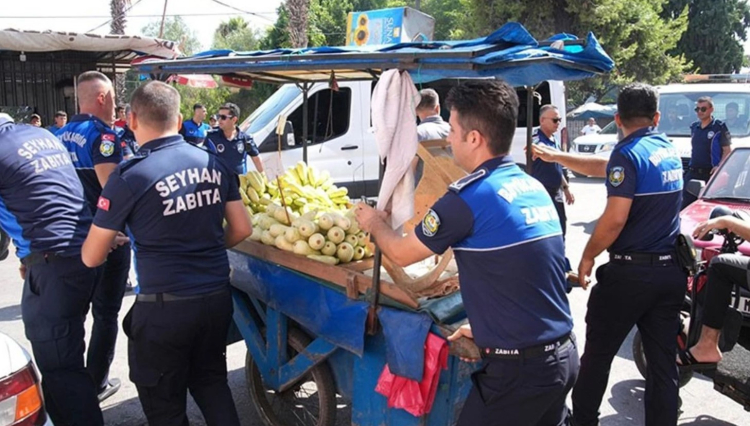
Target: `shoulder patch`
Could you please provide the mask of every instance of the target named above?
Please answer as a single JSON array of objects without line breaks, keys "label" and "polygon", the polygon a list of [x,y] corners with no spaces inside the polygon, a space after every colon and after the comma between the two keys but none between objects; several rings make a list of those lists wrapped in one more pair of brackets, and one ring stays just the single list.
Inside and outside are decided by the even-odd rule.
[{"label": "shoulder patch", "polygon": [[432,209],[430,209],[423,218],[422,223],[422,231],[425,236],[430,237],[434,236],[437,232],[439,228],[441,222],[439,217],[436,212]]},{"label": "shoulder patch", "polygon": [[625,177],[624,168],[620,166],[616,166],[611,169],[608,178],[610,184],[614,187],[618,187],[623,182]]},{"label": "shoulder patch", "polygon": [[101,136],[102,141],[107,141],[114,142],[116,138],[117,137],[113,134],[109,133],[103,133]]},{"label": "shoulder patch", "polygon": [[483,168],[458,180],[454,182],[449,186],[449,190],[457,193],[472,183],[482,178],[487,175],[487,170]]},{"label": "shoulder patch", "polygon": [[102,140],[100,146],[100,152],[102,156],[106,157],[110,157],[114,152],[115,145],[114,142],[106,139],[104,137],[109,135],[102,135]]}]

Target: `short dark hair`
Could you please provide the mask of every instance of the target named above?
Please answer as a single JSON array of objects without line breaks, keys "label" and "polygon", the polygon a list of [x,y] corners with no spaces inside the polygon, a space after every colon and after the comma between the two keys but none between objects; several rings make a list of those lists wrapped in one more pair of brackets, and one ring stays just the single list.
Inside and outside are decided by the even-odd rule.
[{"label": "short dark hair", "polygon": [[150,81],[136,89],[132,96],[130,106],[132,114],[134,114],[140,122],[143,122],[146,126],[161,130],[165,130],[171,125],[176,125],[179,121],[180,96],[176,89],[169,85],[159,81]]},{"label": "short dark hair", "polygon": [[437,92],[433,89],[428,88],[419,91],[421,98],[419,103],[416,108],[418,110],[432,110],[439,105],[439,96]]},{"label": "short dark hair", "polygon": [[509,153],[515,130],[518,116],[519,100],[515,89],[502,80],[471,80],[460,84],[452,88],[447,97],[446,102],[450,109],[459,113],[459,122],[464,131],[478,130],[489,142],[490,151],[494,156]]},{"label": "short dark hair", "polygon": [[100,72],[96,71],[86,71],[78,76],[77,83],[79,85],[89,81],[93,81],[97,80],[102,82],[111,84],[111,80],[104,74]]},{"label": "short dark hair", "polygon": [[697,99],[696,103],[708,103],[712,108],[714,105],[712,99],[710,96],[702,96]]},{"label": "short dark hair", "polygon": [[232,103],[226,103],[221,106],[220,106],[219,110],[223,109],[228,110],[229,110],[231,115],[239,118],[240,114],[240,109],[236,104]]},{"label": "short dark hair", "polygon": [[643,83],[631,83],[622,88],[617,99],[617,112],[624,125],[629,127],[635,125],[635,122],[644,119],[653,120],[654,117],[658,110],[659,95],[654,87]]},{"label": "short dark hair", "polygon": [[738,104],[735,102],[731,102],[726,105],[726,109],[730,109],[739,110]]},{"label": "short dark hair", "polygon": [[54,115],[55,118],[60,117],[67,117],[67,113],[64,111],[57,111]]},{"label": "short dark hair", "polygon": [[206,108],[205,107],[204,105],[200,103],[197,103],[193,105],[193,111],[200,109]]},{"label": "short dark hair", "polygon": [[126,110],[126,106],[124,105],[120,105],[116,107],[116,111],[118,112],[122,111],[124,112]]}]

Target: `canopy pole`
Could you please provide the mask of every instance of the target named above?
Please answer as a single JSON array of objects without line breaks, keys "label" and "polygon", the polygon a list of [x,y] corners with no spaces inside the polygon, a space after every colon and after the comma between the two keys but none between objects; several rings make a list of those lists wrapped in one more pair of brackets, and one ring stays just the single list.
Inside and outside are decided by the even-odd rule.
[{"label": "canopy pole", "polygon": [[[373,269],[372,282],[372,295],[368,312],[367,325],[367,333],[370,335],[374,335],[378,332],[377,310],[379,305],[381,269],[382,261],[382,253],[380,249],[376,244],[375,248]],[[378,192],[379,192],[387,165],[387,158],[381,162],[379,167]],[[372,235],[371,237],[373,242],[377,243]]]},{"label": "canopy pole", "polygon": [[527,93],[527,97],[526,104],[527,102],[526,115],[526,172],[530,175],[532,172],[533,167],[532,144],[533,118],[533,114],[534,88],[530,86],[525,86]]},{"label": "canopy pole", "polygon": [[297,86],[302,90],[303,98],[303,127],[302,136],[303,162],[308,163],[308,125],[309,127],[308,118],[308,93],[312,85],[306,82]]}]

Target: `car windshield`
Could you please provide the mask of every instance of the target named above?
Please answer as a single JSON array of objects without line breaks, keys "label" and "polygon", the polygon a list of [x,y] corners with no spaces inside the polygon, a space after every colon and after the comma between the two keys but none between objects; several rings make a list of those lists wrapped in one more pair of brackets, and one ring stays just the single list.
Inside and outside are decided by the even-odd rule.
[{"label": "car windshield", "polygon": [[704,192],[701,198],[708,199],[722,199],[742,201],[750,203],[750,180],[748,175],[750,172],[750,149],[735,149],[716,172],[714,177]]},{"label": "car windshield", "polygon": [[615,121],[612,121],[603,128],[602,129],[599,133],[600,134],[617,134],[617,127]]},{"label": "car windshield", "polygon": [[714,117],[726,123],[732,136],[748,136],[750,132],[748,125],[750,118],[750,93],[730,92],[689,92],[685,93],[665,93],[660,95],[659,106],[661,115],[659,129],[669,136],[680,137],[687,137],[691,136],[690,125],[697,120],[694,109],[698,98],[705,96],[711,97],[714,104]]},{"label": "car windshield", "polygon": [[296,85],[289,84],[281,87],[261,105],[245,120],[240,127],[244,131],[250,134],[254,134],[267,126],[270,121],[275,120],[280,112],[302,92]]}]

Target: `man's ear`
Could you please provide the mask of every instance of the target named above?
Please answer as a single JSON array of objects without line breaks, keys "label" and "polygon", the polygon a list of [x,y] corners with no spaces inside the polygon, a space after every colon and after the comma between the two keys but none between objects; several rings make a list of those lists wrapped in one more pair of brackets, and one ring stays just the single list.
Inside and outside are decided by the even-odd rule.
[{"label": "man's ear", "polygon": [[620,128],[622,127],[622,123],[620,118],[619,113],[615,113],[614,115],[614,119],[618,128]]},{"label": "man's ear", "polygon": [[178,113],[178,127],[177,125],[178,130],[182,128],[183,119],[183,115],[180,113]]},{"label": "man's ear", "polygon": [[139,126],[138,120],[136,115],[132,110],[129,114],[129,125],[128,127],[133,131],[134,131],[138,130],[138,126]]},{"label": "man's ear", "polygon": [[654,115],[653,120],[653,126],[656,127],[657,127],[660,121],[661,115],[661,113],[657,110]]}]

